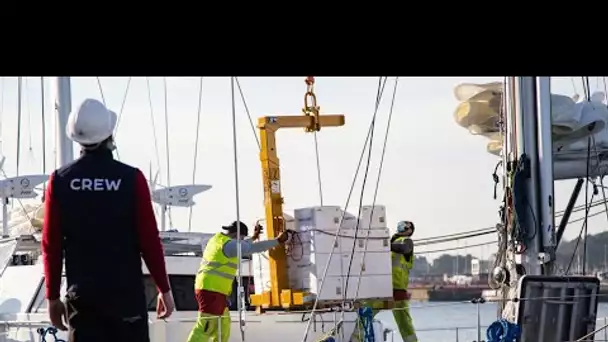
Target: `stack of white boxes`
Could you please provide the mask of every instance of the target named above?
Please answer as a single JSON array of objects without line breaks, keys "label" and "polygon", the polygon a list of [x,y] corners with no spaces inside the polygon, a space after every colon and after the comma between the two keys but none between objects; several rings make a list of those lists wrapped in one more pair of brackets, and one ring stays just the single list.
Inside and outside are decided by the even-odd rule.
[{"label": "stack of white boxes", "polygon": [[[386,298],[392,297],[392,286],[390,248],[390,234],[386,224],[386,215],[384,206],[362,206],[356,241],[354,237],[357,224],[357,216],[345,212],[336,206],[325,206],[298,209],[294,211],[295,220],[286,217],[287,227],[298,231],[299,239],[295,239],[294,244],[289,244],[291,248],[287,263],[291,289],[300,290],[311,293],[306,299],[313,301],[317,297],[323,301],[343,300],[345,290],[347,299]],[[256,293],[269,290],[268,260],[262,256],[254,256],[253,259]],[[338,238],[336,236],[343,213],[344,217]],[[324,278],[324,271],[327,266],[327,272]],[[347,278],[349,288],[346,290]],[[352,255],[352,264],[349,270]],[[324,279],[325,284],[321,288]]]}]

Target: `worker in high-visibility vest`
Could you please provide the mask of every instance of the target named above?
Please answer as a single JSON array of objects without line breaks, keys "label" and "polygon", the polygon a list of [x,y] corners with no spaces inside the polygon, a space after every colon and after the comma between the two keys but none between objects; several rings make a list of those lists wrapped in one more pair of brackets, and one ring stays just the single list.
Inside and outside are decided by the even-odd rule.
[{"label": "worker in high-visibility vest", "polygon": [[235,221],[231,225],[222,227],[227,232],[215,234],[208,242],[205,248],[201,264],[195,280],[195,296],[198,303],[199,314],[198,319],[188,338],[188,342],[228,342],[230,334],[230,316],[227,302],[232,290],[239,263],[237,252],[239,243],[236,239],[238,230],[243,240],[240,240],[241,252],[241,257],[266,251],[286,241],[288,237],[288,231],[283,231],[275,239],[251,243],[259,238],[262,228],[259,224],[256,224],[254,234],[251,239],[244,239],[248,234],[248,228],[243,222]]},{"label": "worker in high-visibility vest", "polygon": [[400,221],[397,226],[397,233],[392,236],[391,243],[392,275],[393,297],[395,304],[393,311],[394,318],[404,342],[418,342],[410,313],[408,303],[410,296],[407,290],[409,281],[409,273],[414,263],[414,246],[411,237],[415,228],[413,222],[407,221]]},{"label": "worker in high-visibility vest", "polygon": [[[414,229],[414,224],[409,221],[400,221],[397,226],[397,231],[391,239],[392,279],[394,306],[393,312],[394,318],[404,342],[418,342],[413,325],[412,319],[409,313],[408,301],[410,296],[407,290],[409,279],[409,271],[412,267],[414,262],[413,243],[410,237],[413,233]],[[384,308],[384,302],[377,300],[367,300],[361,302],[362,305],[372,308],[374,315]],[[359,342],[364,341],[364,329],[360,320],[356,328],[351,337],[350,341]]]}]

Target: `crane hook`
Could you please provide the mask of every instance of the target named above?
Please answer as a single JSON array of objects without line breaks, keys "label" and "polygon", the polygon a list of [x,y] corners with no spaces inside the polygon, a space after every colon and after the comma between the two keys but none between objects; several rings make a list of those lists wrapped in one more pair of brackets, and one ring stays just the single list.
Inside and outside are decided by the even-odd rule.
[{"label": "crane hook", "polygon": [[313,76],[307,76],[305,81],[307,88],[304,98],[304,106],[303,111],[305,115],[313,115],[313,121],[311,126],[305,128],[306,132],[320,131],[319,114],[320,108],[317,104],[317,100],[314,91],[314,86],[315,80]]}]

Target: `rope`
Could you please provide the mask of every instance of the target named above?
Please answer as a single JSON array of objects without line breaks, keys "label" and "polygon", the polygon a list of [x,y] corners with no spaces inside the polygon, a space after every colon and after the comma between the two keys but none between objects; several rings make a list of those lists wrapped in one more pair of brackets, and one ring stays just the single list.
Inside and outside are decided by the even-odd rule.
[{"label": "rope", "polygon": [[320,159],[320,155],[318,145],[317,132],[315,131],[314,130],[313,135],[314,145],[316,161],[317,178],[319,197],[320,202],[320,206],[323,206],[323,200],[322,181],[321,170]]},{"label": "rope", "polygon": [[[342,326],[342,321],[341,321],[337,323],[335,327],[331,329],[326,333],[316,340],[314,341],[317,342],[336,342],[335,336],[341,328]],[[321,329],[324,330],[324,328]],[[322,326],[323,328],[323,323]]]},{"label": "rope", "polygon": [[53,337],[55,342],[68,342],[64,340],[57,337],[58,331],[56,327],[50,326],[51,327],[37,329],[37,332],[40,336],[40,342],[47,342],[46,338],[47,334]]},{"label": "rope", "polygon": [[[396,96],[399,79],[399,77],[396,77],[395,80],[391,102],[389,112],[384,138],[380,161],[379,164],[377,177],[374,192],[372,204],[372,212],[370,213],[370,217],[373,217],[373,211],[375,207],[376,202],[381,178],[387,145],[389,133],[390,130],[393,112]],[[359,293],[363,270],[361,266],[357,280],[357,285],[355,293],[355,301],[357,298]],[[364,260],[367,253],[369,240],[370,230],[367,230],[367,235],[364,241],[365,243],[364,250],[362,256],[362,260]],[[349,268],[350,270],[350,263]],[[371,151],[371,145],[370,148]]]},{"label": "rope", "polygon": [[[362,181],[361,190],[359,200],[359,207],[355,229],[353,243],[351,248],[349,262],[346,275],[343,302],[343,307],[346,302],[346,297],[348,293],[349,283],[352,266],[354,258],[358,234],[360,227],[360,219],[362,212],[364,193],[371,163],[371,159],[373,148],[373,141],[375,124],[380,103],[381,97],[381,91],[383,92],[384,87],[388,78],[389,77],[385,77],[383,82],[381,76],[379,79],[378,91],[375,109],[372,119],[369,143],[368,148],[368,154],[366,162],[365,169]],[[344,311],[342,313],[342,320],[343,318]],[[373,208],[372,210],[372,216],[373,214]]]},{"label": "rope", "polygon": [[237,307],[239,318],[239,324],[241,335],[241,341],[245,341],[245,334],[244,329],[245,325],[245,321],[243,313],[243,306],[244,302],[243,297],[243,289],[242,284],[241,269],[240,265],[242,261],[241,252],[242,254],[240,239],[241,241],[240,226],[240,201],[238,163],[237,137],[236,120],[235,89],[235,78],[231,76],[231,93],[232,115],[232,131],[233,145],[234,167],[235,195],[236,213],[236,219],[239,226],[237,230],[237,258],[239,265],[237,272]]},{"label": "rope", "polygon": [[[342,214],[339,223],[338,229],[336,232],[333,242],[334,246],[338,239],[340,232],[342,228],[342,223],[345,217],[346,211],[350,202],[351,197],[354,190],[357,179],[358,173],[364,158],[366,149],[370,136],[372,129],[372,125],[370,124],[363,148],[360,155],[359,159],[346,201],[345,210]],[[326,277],[333,254],[335,250],[333,248],[329,254],[328,260],[325,265],[322,277],[320,278],[324,279]],[[310,329],[312,320],[309,320],[304,334],[301,342],[306,342]],[[318,296],[313,303],[312,312],[314,313],[318,305]],[[322,282],[320,286],[318,291],[321,292],[326,282]],[[383,92],[383,87],[379,91],[379,97],[381,97]],[[376,108],[380,102],[376,101]]]},{"label": "rope", "polygon": [[[287,255],[295,262],[301,261],[303,259],[304,253],[304,244],[299,233],[297,232],[293,232],[290,239],[289,240],[286,250]],[[294,250],[296,250],[296,247],[299,247],[300,251],[299,255],[294,254]]]},{"label": "rope", "polygon": [[512,342],[519,338],[521,331],[519,326],[504,319],[500,319],[492,323],[488,328],[486,334],[486,339],[490,342]]},{"label": "rope", "polygon": [[362,307],[357,310],[360,321],[363,329],[364,335],[364,342],[375,342],[375,338],[374,334],[373,323],[374,314],[371,307]]},{"label": "rope", "polygon": [[605,325],[583,336],[575,341],[576,342],[580,342],[584,341],[588,338],[598,333],[599,332],[608,328],[608,324]]},{"label": "rope", "polygon": [[[192,178],[192,183],[194,186],[196,179],[197,161],[199,141],[200,126],[200,122],[202,109],[202,99],[203,81],[203,77],[200,77],[199,86],[198,107],[197,112],[196,131],[194,153],[193,167]],[[190,206],[189,209],[188,232],[191,232],[193,206]]]}]

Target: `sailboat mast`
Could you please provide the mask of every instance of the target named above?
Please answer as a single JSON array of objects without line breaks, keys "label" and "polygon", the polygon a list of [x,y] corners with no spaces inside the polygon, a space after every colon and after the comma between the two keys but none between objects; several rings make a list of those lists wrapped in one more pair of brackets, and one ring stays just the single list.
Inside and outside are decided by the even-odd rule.
[{"label": "sailboat mast", "polygon": [[56,131],[56,153],[57,167],[65,165],[73,161],[73,143],[66,135],[65,130],[72,104],[71,95],[71,88],[70,77],[53,77],[51,80],[51,85],[53,89],[53,99],[56,121],[55,129]]},{"label": "sailboat mast", "polygon": [[540,227],[543,252],[539,257],[541,263],[544,264],[543,274],[548,275],[553,273],[553,267],[555,259],[556,240],[555,236],[554,213],[554,182],[553,159],[552,132],[551,101],[551,82],[550,77],[536,77],[537,117],[538,132],[539,184]]},{"label": "sailboat mast", "polygon": [[540,216],[538,194],[537,190],[539,181],[538,172],[538,157],[536,119],[535,83],[533,77],[515,77],[510,78],[515,97],[514,101],[515,105],[514,110],[517,154],[513,156],[517,161],[523,173],[519,179],[516,171],[515,182],[522,186],[515,186],[514,191],[515,203],[519,227],[518,228],[521,232],[519,249],[521,253],[514,256],[515,262],[524,268],[517,273],[537,275],[541,274],[541,267],[537,260],[540,250],[540,233],[537,221]]},{"label": "sailboat mast", "polygon": [[515,262],[523,267],[523,274],[538,275],[549,273],[551,269],[544,269],[543,265],[553,259],[554,251],[554,244],[553,175],[550,101],[550,77],[509,77],[507,83],[507,88],[513,92],[509,94],[514,97],[510,99],[514,105],[512,109],[517,140],[513,142],[513,150],[512,160],[516,160],[520,170],[515,170],[517,184],[514,189],[515,201],[521,240],[520,253],[514,256]]}]

